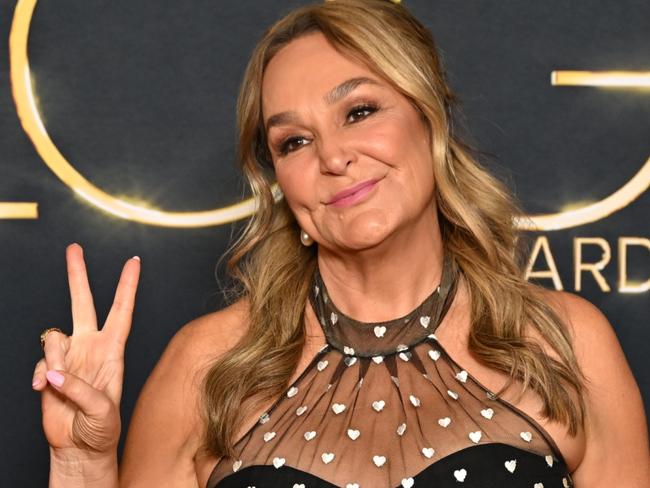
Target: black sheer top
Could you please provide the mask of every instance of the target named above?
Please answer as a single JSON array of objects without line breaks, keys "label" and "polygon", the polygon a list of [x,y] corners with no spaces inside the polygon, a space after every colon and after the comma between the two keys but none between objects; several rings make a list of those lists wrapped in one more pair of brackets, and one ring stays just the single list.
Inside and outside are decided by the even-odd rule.
[{"label": "black sheer top", "polygon": [[391,488],[430,487],[567,488],[573,485],[564,460],[553,440],[538,423],[515,407],[496,397],[450,357],[438,342],[434,332],[450,305],[456,289],[456,269],[452,262],[445,260],[440,286],[410,314],[387,322],[364,323],[345,316],[330,300],[318,270],[314,274],[310,300],[328,341],[297,379],[247,433],[235,445],[236,457],[220,459],[207,482],[207,488]]}]

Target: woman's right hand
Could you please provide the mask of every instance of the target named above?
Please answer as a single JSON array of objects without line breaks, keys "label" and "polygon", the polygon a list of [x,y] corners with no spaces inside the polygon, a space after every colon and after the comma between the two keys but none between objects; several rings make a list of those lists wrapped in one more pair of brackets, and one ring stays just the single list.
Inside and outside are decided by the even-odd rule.
[{"label": "woman's right hand", "polygon": [[44,346],[44,358],[37,363],[33,379],[33,388],[41,393],[42,418],[45,434],[53,456],[58,454],[66,458],[94,458],[115,455],[121,428],[119,409],[123,383],[125,345],[130,330],[141,261],[136,257],[129,259],[124,265],[115,295],[114,301],[103,327],[99,331],[81,246],[72,243],[66,250],[67,267],[71,299],[73,333],[69,337],[53,330],[47,334]]}]

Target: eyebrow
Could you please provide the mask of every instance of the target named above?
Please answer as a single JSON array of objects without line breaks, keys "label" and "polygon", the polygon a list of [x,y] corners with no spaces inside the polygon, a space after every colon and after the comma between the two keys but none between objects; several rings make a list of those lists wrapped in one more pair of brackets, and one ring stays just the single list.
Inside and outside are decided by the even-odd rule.
[{"label": "eyebrow", "polygon": [[[347,80],[338,85],[328,92],[323,98],[327,105],[331,105],[337,102],[346,96],[359,86],[363,84],[371,84],[378,85],[377,81],[367,77],[356,77]],[[296,122],[299,118],[296,112],[290,111],[273,114],[266,122],[266,132],[273,126]]]}]

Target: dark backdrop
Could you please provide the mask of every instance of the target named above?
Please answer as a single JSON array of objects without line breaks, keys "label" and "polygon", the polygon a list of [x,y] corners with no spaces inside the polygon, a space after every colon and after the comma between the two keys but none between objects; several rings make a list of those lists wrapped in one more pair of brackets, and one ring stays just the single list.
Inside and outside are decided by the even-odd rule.
[{"label": "dark backdrop", "polygon": [[[36,102],[52,140],[73,166],[100,189],[168,210],[185,211],[213,209],[238,201],[246,194],[234,163],[236,91],[249,53],[266,26],[302,1],[121,1],[41,0],[30,23],[29,56]],[[459,120],[471,143],[485,152],[484,162],[506,179],[529,212],[554,212],[568,205],[602,199],[628,181],[650,156],[650,88],[614,89],[550,86],[552,70],[650,70],[650,4],[645,0],[546,2],[421,0],[403,2],[435,33],[451,83],[462,102]],[[239,223],[193,228],[178,228],[141,224],[115,217],[81,199],[46,166],[22,128],[11,93],[8,41],[16,2],[3,0],[0,4],[0,202],[38,202],[38,219],[0,217],[0,318],[3,327],[0,348],[2,455],[0,459],[0,486],[46,486],[49,455],[40,424],[40,403],[30,384],[34,364],[41,356],[37,334],[52,325],[71,330],[64,250],[71,241],[83,244],[100,323],[108,311],[122,264],[130,255],[141,255],[143,266],[133,327],[126,353],[126,375],[122,409],[125,429],[139,391],[169,339],[188,320],[221,307],[220,283],[225,277],[219,261]],[[650,279],[649,195],[647,191],[623,209],[596,222],[563,230],[527,234],[531,240],[546,238],[565,290],[580,293],[605,311],[618,335],[647,403],[650,398],[650,370],[644,357],[650,337],[649,292],[621,293],[618,289],[619,237],[637,237],[645,244],[629,247],[626,269],[637,284]],[[583,273],[582,289],[577,291],[574,279],[576,238],[596,237],[611,248],[611,259],[601,271],[612,291],[604,292],[590,273]],[[599,261],[602,247],[585,245],[583,261]],[[549,263],[540,255],[534,269],[545,270]]]}]

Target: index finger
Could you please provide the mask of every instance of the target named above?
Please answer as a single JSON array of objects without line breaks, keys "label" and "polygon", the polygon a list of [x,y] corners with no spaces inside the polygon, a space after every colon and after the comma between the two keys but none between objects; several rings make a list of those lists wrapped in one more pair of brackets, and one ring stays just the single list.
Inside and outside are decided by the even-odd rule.
[{"label": "index finger", "polygon": [[113,337],[121,344],[125,344],[130,331],[140,270],[140,259],[137,255],[126,262],[123,268],[116,291],[114,300],[104,326],[102,330]]},{"label": "index finger", "polygon": [[82,330],[91,331],[96,331],[97,327],[96,314],[88,280],[87,272],[83,256],[83,249],[79,244],[73,243],[66,248],[66,256],[69,287],[70,291],[72,315],[73,327],[73,334]]}]

